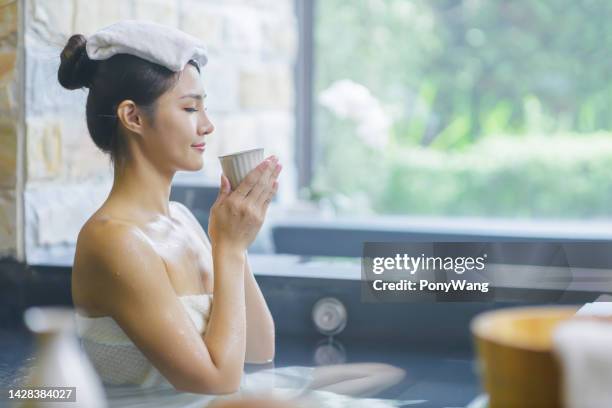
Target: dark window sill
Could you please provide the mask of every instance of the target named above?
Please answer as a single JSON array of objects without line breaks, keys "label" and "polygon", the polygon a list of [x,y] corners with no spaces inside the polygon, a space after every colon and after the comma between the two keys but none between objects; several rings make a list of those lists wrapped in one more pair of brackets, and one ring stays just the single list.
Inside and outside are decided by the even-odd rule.
[{"label": "dark window sill", "polygon": [[338,217],[322,219],[302,216],[274,220],[273,235],[276,253],[323,256],[361,256],[363,242],[485,242],[508,241],[539,242],[570,242],[585,241],[603,243],[612,243],[612,221],[531,221],[476,218],[378,216],[366,219],[362,218]]}]

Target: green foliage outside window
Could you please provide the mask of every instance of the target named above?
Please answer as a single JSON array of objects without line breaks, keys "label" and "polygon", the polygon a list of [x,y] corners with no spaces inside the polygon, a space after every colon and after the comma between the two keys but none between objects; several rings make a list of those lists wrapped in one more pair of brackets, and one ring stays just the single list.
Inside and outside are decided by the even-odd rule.
[{"label": "green foliage outside window", "polygon": [[[541,218],[589,218],[612,216],[612,89],[609,77],[612,70],[612,26],[607,22],[612,14],[612,2],[593,0],[324,0],[317,2],[315,22],[315,94],[321,97],[315,101],[316,162],[311,194],[331,200],[343,212]],[[356,96],[327,97],[339,81]]]}]

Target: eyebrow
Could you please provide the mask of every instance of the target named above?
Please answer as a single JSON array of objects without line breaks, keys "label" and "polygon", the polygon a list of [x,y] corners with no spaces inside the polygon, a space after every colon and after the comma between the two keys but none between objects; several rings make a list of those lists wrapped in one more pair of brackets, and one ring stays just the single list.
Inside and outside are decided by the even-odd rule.
[{"label": "eyebrow", "polygon": [[207,95],[206,93],[202,94],[204,95],[200,94],[190,93],[192,94],[187,94],[180,97],[179,99],[190,98],[192,98],[198,100],[202,100],[207,97]]}]

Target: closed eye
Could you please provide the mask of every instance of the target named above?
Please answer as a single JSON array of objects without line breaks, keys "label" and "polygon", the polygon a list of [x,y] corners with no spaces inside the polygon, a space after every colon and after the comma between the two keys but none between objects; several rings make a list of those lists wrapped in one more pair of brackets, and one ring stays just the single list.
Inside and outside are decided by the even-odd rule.
[{"label": "closed eye", "polygon": [[[191,112],[195,112],[199,111],[198,109],[194,108],[185,108],[185,111]],[[207,111],[207,108],[204,108],[204,111]]]}]

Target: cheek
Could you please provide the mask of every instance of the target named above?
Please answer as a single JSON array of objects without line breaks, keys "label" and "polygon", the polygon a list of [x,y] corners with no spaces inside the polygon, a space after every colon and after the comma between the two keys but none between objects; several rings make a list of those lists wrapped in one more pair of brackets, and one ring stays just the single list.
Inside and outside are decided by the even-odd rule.
[{"label": "cheek", "polygon": [[159,130],[159,134],[162,139],[162,145],[170,151],[180,151],[184,152],[194,141],[195,126],[194,121],[187,113],[179,112],[175,114],[166,116],[160,123]]},{"label": "cheek", "polygon": [[176,112],[168,122],[171,126],[174,137],[178,140],[189,141],[188,145],[193,142],[192,139],[194,139],[195,132],[197,125],[197,115],[194,113],[185,112],[185,111],[181,109],[177,112]]}]

